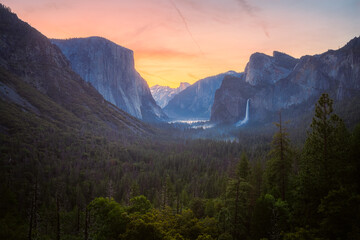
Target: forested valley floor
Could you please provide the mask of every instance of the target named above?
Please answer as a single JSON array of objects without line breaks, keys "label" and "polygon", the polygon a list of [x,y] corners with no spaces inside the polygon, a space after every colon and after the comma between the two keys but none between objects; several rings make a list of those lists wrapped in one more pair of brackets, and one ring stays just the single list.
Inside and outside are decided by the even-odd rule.
[{"label": "forested valley floor", "polygon": [[324,93],[316,105],[313,120],[304,143],[295,145],[291,142],[285,119],[280,116],[272,139],[253,136],[249,141],[221,141],[198,139],[171,138],[146,138],[132,141],[126,144],[90,131],[76,131],[57,128],[29,117],[23,122],[11,121],[13,114],[21,114],[10,109],[2,111],[2,123],[12,127],[0,131],[1,144],[0,181],[0,239],[184,239],[295,239],[360,239],[360,125],[348,129],[332,109],[333,101]]}]

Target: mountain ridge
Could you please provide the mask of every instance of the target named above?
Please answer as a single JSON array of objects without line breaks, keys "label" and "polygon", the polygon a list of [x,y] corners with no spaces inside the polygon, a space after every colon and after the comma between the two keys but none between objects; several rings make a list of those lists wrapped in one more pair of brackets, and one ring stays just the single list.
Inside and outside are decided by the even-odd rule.
[{"label": "mountain ridge", "polygon": [[[324,92],[328,92],[335,101],[343,101],[347,99],[351,100],[354,97],[359,96],[360,92],[360,38],[356,37],[348,42],[345,46],[337,50],[330,50],[326,52],[312,56],[308,55],[304,56],[299,59],[293,59],[293,63],[288,66],[287,70],[279,74],[272,73],[279,68],[273,66],[274,61],[269,64],[254,61],[259,55],[256,53],[251,56],[243,77],[234,79],[227,78],[223,81],[222,86],[216,91],[214,103],[212,108],[211,121],[219,123],[233,123],[240,120],[244,116],[246,100],[250,98],[250,117],[251,121],[261,123],[274,121],[275,112],[282,110],[286,110],[291,112],[291,108],[301,104],[303,111],[307,111],[311,109],[318,98]],[[247,84],[253,86],[252,91],[243,90],[251,86],[243,87]],[[262,58],[270,59],[273,57],[261,54]]]}]

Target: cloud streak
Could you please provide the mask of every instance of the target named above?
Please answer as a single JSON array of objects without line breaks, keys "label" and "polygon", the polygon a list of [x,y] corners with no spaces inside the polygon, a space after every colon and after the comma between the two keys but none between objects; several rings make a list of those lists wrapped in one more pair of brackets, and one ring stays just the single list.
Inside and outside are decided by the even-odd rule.
[{"label": "cloud streak", "polygon": [[255,20],[256,24],[260,26],[262,29],[265,35],[269,38],[270,38],[270,35],[266,24],[260,19],[258,17],[256,13],[258,10],[259,9],[251,5],[245,0],[236,0],[237,2],[244,11],[251,17]]},{"label": "cloud streak", "polygon": [[196,40],[195,39],[193,35],[188,26],[186,18],[184,16],[173,0],[169,0],[172,5],[177,12],[179,16],[182,20],[182,22],[183,22],[186,29],[186,30],[199,50],[199,51],[202,55],[204,54],[200,46]]}]

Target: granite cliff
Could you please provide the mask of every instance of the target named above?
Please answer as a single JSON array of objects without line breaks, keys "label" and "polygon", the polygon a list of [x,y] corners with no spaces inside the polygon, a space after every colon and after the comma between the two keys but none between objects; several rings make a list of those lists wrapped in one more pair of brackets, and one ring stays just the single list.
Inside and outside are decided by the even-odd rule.
[{"label": "granite cliff", "polygon": [[289,75],[290,73],[298,62],[298,60],[286,54],[274,51],[273,56],[269,56],[262,53],[256,53],[252,54],[248,63],[245,69],[245,81],[254,86],[259,86],[270,85],[275,83],[279,80]]},{"label": "granite cliff", "polygon": [[134,64],[133,51],[120,46],[106,39],[99,37],[90,37],[88,38],[77,38],[65,40],[52,39],[52,43],[58,46],[70,62],[72,69],[82,77],[86,81],[92,84],[106,100],[112,103],[121,109],[138,118],[147,121],[157,121],[167,118],[161,109],[156,103],[152,96],[149,88],[146,82],[134,68]]}]

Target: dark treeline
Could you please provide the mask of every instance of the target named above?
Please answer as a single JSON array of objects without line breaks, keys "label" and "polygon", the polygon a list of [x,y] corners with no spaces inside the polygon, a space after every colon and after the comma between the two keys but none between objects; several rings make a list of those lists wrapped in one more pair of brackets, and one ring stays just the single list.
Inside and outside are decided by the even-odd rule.
[{"label": "dark treeline", "polygon": [[360,124],[350,132],[339,117],[333,113],[332,100],[324,93],[315,107],[315,114],[303,147],[291,143],[286,121],[280,114],[275,133],[271,142],[261,137],[239,142],[204,140],[145,140],[125,145],[105,137],[84,133],[56,129],[39,124],[27,123],[13,123],[14,128],[1,133],[0,200],[0,239],[197,239],[360,239],[360,128]]}]

